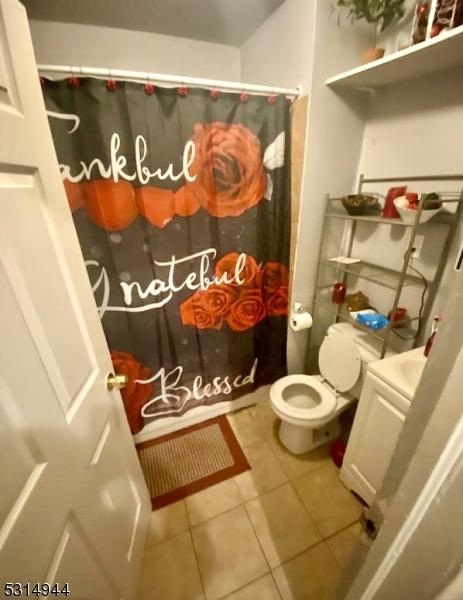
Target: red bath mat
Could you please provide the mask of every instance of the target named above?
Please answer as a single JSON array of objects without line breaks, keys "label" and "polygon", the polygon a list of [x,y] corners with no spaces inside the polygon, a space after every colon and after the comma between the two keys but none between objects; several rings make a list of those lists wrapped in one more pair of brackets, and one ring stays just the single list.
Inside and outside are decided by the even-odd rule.
[{"label": "red bath mat", "polygon": [[163,507],[232,477],[251,468],[225,416],[221,416],[176,432],[171,433],[137,445],[138,455],[151,497],[153,509]]}]

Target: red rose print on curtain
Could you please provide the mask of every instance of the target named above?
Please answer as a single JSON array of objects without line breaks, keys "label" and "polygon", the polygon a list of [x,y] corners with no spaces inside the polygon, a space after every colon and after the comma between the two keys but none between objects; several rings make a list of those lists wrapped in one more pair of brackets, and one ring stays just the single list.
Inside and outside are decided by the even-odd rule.
[{"label": "red rose print on curtain", "polygon": [[128,181],[122,181],[116,182],[111,179],[99,179],[101,180],[89,181],[82,184],[84,199],[84,205],[89,218],[98,226],[109,231],[119,231],[127,228],[134,222],[138,215],[138,213],[133,186]]},{"label": "red rose print on curtain", "polygon": [[221,329],[225,322],[232,331],[243,331],[253,328],[267,316],[280,317],[287,315],[288,311],[288,290],[289,274],[286,266],[276,262],[268,262],[261,268],[252,256],[246,255],[244,266],[239,275],[240,283],[235,280],[235,268],[240,255],[235,251],[224,256],[216,262],[215,277],[222,277],[225,273],[228,281],[234,279],[231,284],[212,285],[206,290],[196,292],[180,305],[180,313],[182,324],[195,327],[199,329]]},{"label": "red rose print on curtain", "polygon": [[238,331],[243,331],[252,328],[266,317],[266,311],[261,289],[259,288],[245,288],[240,293],[235,303],[231,305],[230,310],[226,317],[226,321],[231,330]]},{"label": "red rose print on curtain", "polygon": [[263,96],[195,88],[182,95],[175,89],[120,80],[114,85],[100,79],[81,77],[72,87],[67,80],[41,81],[62,178],[92,289],[116,372],[128,374],[129,384],[121,393],[132,433],[145,440],[154,435],[163,418],[176,418],[179,424],[190,410],[223,402],[229,403],[285,375],[289,272],[290,208],[289,107],[284,96]]},{"label": "red rose print on curtain", "polygon": [[199,329],[220,329],[223,323],[223,319],[228,313],[231,306],[237,298],[238,294],[232,286],[223,284],[221,285],[212,285],[207,290],[199,291],[194,294],[180,306],[181,320],[184,325],[192,325]]},{"label": "red rose print on curtain", "polygon": [[226,255],[217,262],[215,272],[216,277],[222,277],[225,273],[228,281],[233,279],[234,281],[230,285],[237,287],[256,287],[260,285],[260,279],[261,271],[256,261],[252,256],[246,255],[245,265],[240,275],[241,282],[237,282],[234,280],[235,276],[235,272],[236,264],[240,255],[237,251]]},{"label": "red rose print on curtain", "polygon": [[79,184],[64,180],[65,188],[71,210],[85,209],[90,219],[98,226],[109,231],[120,231],[130,226],[139,214],[154,226],[163,229],[176,215],[186,217],[194,215],[201,207],[214,217],[239,216],[264,198],[266,183],[263,160],[259,139],[250,129],[240,124],[235,125],[217,121],[211,124],[197,123],[194,127],[193,141],[195,149],[194,161],[189,170],[190,175],[196,178],[194,182],[189,182],[175,190],[151,186],[134,187],[129,181],[115,181],[111,178],[89,181]]},{"label": "red rose print on curtain", "polygon": [[267,262],[262,270],[262,287],[266,304],[267,314],[270,316],[283,316],[288,314],[288,296],[289,274],[286,266],[276,262]]},{"label": "red rose print on curtain", "polygon": [[144,405],[151,397],[154,387],[152,383],[142,384],[135,381],[149,379],[152,375],[151,369],[139,363],[131,353],[114,350],[110,351],[115,372],[118,374],[124,374],[128,376],[128,382],[126,387],[121,390],[124,407],[132,434],[138,433],[143,427],[143,419],[141,412]]},{"label": "red rose print on curtain", "polygon": [[194,129],[195,158],[189,172],[196,177],[196,181],[185,184],[185,193],[188,198],[196,199],[211,215],[217,217],[238,216],[262,200],[265,192],[265,177],[260,144],[256,135],[249,129],[240,124],[234,125],[216,121],[210,124],[196,124]]}]

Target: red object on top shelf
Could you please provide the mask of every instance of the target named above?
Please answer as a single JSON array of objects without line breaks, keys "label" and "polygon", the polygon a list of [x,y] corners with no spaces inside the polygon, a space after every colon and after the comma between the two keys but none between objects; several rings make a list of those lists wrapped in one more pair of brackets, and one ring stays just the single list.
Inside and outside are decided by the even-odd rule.
[{"label": "red object on top shelf", "polygon": [[407,188],[407,186],[401,186],[395,187],[389,189],[387,196],[383,213],[383,218],[400,218],[400,215],[394,205],[394,200],[399,197],[405,195]]}]

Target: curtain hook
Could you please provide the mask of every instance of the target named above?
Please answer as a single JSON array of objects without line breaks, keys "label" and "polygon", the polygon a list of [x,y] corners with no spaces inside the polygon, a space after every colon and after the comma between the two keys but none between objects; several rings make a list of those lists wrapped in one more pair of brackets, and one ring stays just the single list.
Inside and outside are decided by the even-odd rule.
[{"label": "curtain hook", "polygon": [[182,79],[179,81],[181,82],[181,86],[177,89],[179,95],[183,97],[187,96],[188,92],[189,91],[187,86],[185,84],[184,80]]},{"label": "curtain hook", "polygon": [[76,88],[80,86],[80,81],[78,77],[78,72],[77,67],[71,66],[70,67],[70,76],[68,79],[68,84],[72,87]]},{"label": "curtain hook", "polygon": [[271,92],[267,97],[267,103],[271,105],[275,104],[277,100],[277,95],[275,94],[275,90],[272,86],[270,89],[270,93]]},{"label": "curtain hook", "polygon": [[145,93],[149,95],[153,94],[155,87],[150,81],[150,74],[148,71],[146,74],[146,82],[144,87]]},{"label": "curtain hook", "polygon": [[117,83],[112,77],[112,75],[111,68],[108,68],[109,78],[106,82],[106,86],[109,91],[115,91],[117,87]]}]

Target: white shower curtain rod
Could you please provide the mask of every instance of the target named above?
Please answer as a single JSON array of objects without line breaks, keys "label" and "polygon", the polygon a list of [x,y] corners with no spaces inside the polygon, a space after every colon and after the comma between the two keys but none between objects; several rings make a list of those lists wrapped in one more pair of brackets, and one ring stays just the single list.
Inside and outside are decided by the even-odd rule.
[{"label": "white shower curtain rod", "polygon": [[256,85],[237,82],[191,77],[186,77],[169,75],[139,71],[134,71],[106,68],[81,67],[61,65],[38,65],[39,72],[60,73],[72,76],[84,76],[104,78],[125,79],[133,80],[141,82],[164,83],[176,85],[185,85],[212,88],[238,92],[246,92],[260,94],[283,94],[296,97],[302,95],[302,86],[295,88],[286,88]]}]

